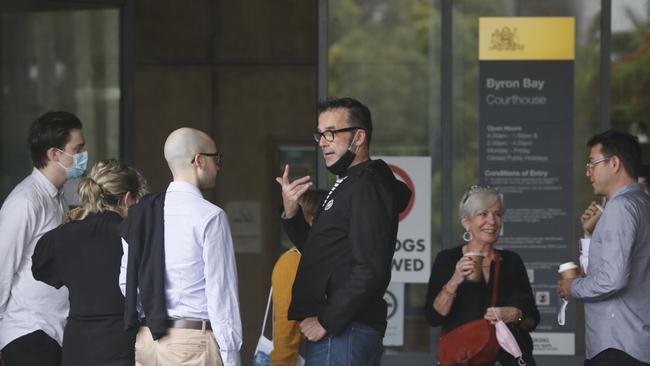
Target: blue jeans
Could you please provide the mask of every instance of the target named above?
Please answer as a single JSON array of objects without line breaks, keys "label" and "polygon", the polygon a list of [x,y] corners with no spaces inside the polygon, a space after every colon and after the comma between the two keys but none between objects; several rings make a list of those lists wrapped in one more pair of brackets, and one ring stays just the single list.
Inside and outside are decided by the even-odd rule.
[{"label": "blue jeans", "polygon": [[383,335],[378,331],[368,326],[354,322],[342,334],[333,337],[329,336],[325,337],[317,342],[306,341],[305,353],[306,366],[379,366],[383,351]]}]

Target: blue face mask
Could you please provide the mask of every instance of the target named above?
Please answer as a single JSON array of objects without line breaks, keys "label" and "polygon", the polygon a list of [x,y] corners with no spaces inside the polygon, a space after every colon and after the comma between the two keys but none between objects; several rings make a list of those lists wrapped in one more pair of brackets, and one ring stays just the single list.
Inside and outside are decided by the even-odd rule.
[{"label": "blue face mask", "polygon": [[65,174],[67,179],[73,179],[81,177],[84,173],[86,171],[88,159],[88,155],[87,151],[86,151],[72,155],[64,151],[57,149],[64,154],[70,156],[73,160],[73,167],[67,167],[63,166],[60,162],[57,162],[61,167],[65,169]]}]

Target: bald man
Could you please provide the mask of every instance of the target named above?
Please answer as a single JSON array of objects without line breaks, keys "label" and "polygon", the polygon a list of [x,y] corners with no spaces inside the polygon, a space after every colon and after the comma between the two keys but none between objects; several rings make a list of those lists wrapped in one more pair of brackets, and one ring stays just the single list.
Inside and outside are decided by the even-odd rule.
[{"label": "bald man", "polygon": [[165,192],[149,195],[130,208],[128,217],[122,225],[123,256],[120,277],[120,285],[126,298],[125,321],[127,328],[142,326],[138,331],[136,343],[136,365],[181,365],[203,360],[202,365],[240,366],[239,352],[242,340],[241,322],[239,309],[236,264],[231,234],[226,214],[223,210],[202,197],[201,190],[214,188],[220,167],[221,155],[212,139],[206,134],[196,129],[180,128],[169,134],[164,147],[164,155],[174,178]]}]

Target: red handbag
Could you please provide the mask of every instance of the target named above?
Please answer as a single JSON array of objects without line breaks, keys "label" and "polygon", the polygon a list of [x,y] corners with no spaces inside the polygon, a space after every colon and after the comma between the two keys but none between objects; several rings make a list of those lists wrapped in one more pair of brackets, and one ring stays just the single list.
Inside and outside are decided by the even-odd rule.
[{"label": "red handbag", "polygon": [[[477,366],[485,366],[493,364],[499,351],[500,347],[496,337],[495,327],[487,319],[478,319],[459,326],[441,336],[438,351],[438,364],[442,366],[454,366],[458,365]],[[491,305],[495,307],[498,289],[500,266],[500,258],[499,253],[495,251],[495,269],[494,284],[492,294]]]}]

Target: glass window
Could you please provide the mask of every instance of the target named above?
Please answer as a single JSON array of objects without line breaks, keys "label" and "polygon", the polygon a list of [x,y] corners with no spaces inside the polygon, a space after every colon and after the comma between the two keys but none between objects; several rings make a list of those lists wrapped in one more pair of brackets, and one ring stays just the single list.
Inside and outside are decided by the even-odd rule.
[{"label": "glass window", "polygon": [[[576,18],[576,49],[574,91],[575,98],[574,127],[575,204],[579,207],[590,199],[590,190],[584,177],[585,140],[600,128],[599,74],[600,46],[600,2],[587,0],[511,1],[456,0],[452,2],[452,43],[443,49],[452,51],[452,132],[452,177],[441,177],[440,150],[441,54],[443,47],[440,43],[441,33],[440,0],[329,0],[328,29],[328,96],[354,96],[368,105],[372,112],[375,127],[371,155],[414,156],[423,155],[432,157],[432,231],[432,256],[441,249],[441,194],[450,195],[454,203],[451,217],[458,217],[456,203],[466,187],[478,181],[479,147],[478,115],[479,101],[478,18],[485,16],[572,16]],[[421,313],[427,285],[407,284],[405,290],[404,346],[386,348],[386,354],[405,353],[429,353],[436,348],[438,332],[429,327]],[[442,178],[452,180],[452,192],[440,192]],[[454,227],[450,229],[459,239],[462,232],[459,220],[452,219]],[[456,244],[446,243],[446,247]]]},{"label": "glass window", "polygon": [[650,158],[650,140],[649,136],[650,120],[650,70],[648,66],[650,62],[650,2],[646,0],[624,0],[612,2],[611,83],[612,113],[612,127],[630,132],[638,137],[644,153],[644,162],[648,162]]},{"label": "glass window", "polygon": [[[77,114],[82,122],[91,164],[96,160],[107,157],[119,157],[119,134],[120,96],[119,13],[118,9],[94,9],[92,10],[15,12],[0,14],[0,81],[2,93],[0,97],[0,136],[1,140],[0,169],[3,173],[0,182],[0,199],[4,199],[14,186],[30,172],[32,166],[26,141],[28,128],[34,119],[48,110],[64,110]],[[70,182],[70,188],[65,191],[73,191],[77,182]]]}]

